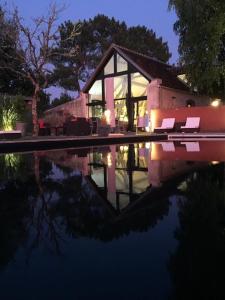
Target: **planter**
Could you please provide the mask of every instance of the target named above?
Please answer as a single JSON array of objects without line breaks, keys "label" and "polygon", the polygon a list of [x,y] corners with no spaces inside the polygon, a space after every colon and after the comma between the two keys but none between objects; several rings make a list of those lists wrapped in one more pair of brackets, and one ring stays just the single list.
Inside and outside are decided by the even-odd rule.
[{"label": "planter", "polygon": [[108,136],[111,130],[111,129],[110,125],[101,125],[99,126],[98,127],[98,132],[97,132],[99,136]]},{"label": "planter", "polygon": [[16,122],[16,130],[17,130],[21,131],[21,135],[24,136],[26,135],[26,125],[28,125],[24,122]]}]

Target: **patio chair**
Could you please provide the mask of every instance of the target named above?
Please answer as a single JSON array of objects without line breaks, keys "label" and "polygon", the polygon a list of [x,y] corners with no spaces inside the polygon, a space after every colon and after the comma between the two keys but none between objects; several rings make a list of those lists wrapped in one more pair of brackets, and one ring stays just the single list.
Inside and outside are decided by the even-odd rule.
[{"label": "patio chair", "polygon": [[161,127],[158,127],[154,128],[154,133],[165,133],[170,132],[174,130],[175,120],[175,118],[166,118],[162,120],[162,122]]},{"label": "patio chair", "polygon": [[185,125],[180,127],[182,133],[183,132],[191,133],[194,132],[199,132],[200,128],[200,117],[188,117],[187,116],[186,123]]}]

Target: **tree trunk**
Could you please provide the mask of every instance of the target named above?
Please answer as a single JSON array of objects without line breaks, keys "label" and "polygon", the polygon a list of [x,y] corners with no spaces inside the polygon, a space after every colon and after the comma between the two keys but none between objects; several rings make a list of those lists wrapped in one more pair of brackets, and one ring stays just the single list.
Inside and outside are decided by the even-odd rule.
[{"label": "tree trunk", "polygon": [[36,85],[34,94],[32,100],[32,115],[33,131],[33,136],[38,136],[39,126],[38,122],[37,107],[38,97],[40,90],[39,86],[37,85]]}]

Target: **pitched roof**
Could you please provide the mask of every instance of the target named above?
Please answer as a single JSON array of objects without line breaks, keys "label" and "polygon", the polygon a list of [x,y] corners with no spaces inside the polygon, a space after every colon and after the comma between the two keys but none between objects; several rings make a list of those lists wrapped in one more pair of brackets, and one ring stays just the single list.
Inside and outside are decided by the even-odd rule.
[{"label": "pitched roof", "polygon": [[99,64],[92,75],[83,88],[83,92],[88,92],[94,81],[113,53],[115,51],[119,54],[132,65],[144,76],[149,80],[158,79],[162,79],[162,85],[167,87],[176,89],[181,90],[189,91],[188,86],[179,80],[176,75],[176,72],[174,72],[175,67],[174,67],[159,60],[126,48],[118,45],[112,44],[106,52]]}]

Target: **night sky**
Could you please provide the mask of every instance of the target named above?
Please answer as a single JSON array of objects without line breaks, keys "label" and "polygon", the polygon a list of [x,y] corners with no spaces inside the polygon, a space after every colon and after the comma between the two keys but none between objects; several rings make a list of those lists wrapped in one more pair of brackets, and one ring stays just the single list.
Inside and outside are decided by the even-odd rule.
[{"label": "night sky", "polygon": [[[156,32],[157,37],[162,37],[164,41],[168,42],[170,52],[173,54],[169,62],[172,63],[176,63],[178,59],[177,46],[178,48],[178,38],[173,31],[173,25],[176,19],[176,14],[172,11],[168,10],[168,0],[71,0],[59,1],[54,1],[59,5],[66,4],[66,9],[60,14],[59,24],[69,19],[75,21],[92,18],[98,14],[103,14],[121,21],[125,21],[128,26],[144,25]],[[31,17],[45,15],[48,10],[49,4],[54,2],[50,0],[0,0],[0,3],[7,3],[8,8],[11,10],[15,7],[17,7],[21,15],[28,24]],[[59,97],[62,89],[53,87],[46,90],[51,94],[51,98]],[[73,93],[70,95],[77,95]]]},{"label": "night sky", "polygon": [[[174,12],[168,10],[168,0],[67,0],[63,1],[57,1],[58,4],[66,3],[67,8],[61,15],[60,22],[69,19],[75,21],[79,19],[86,19],[91,18],[100,13],[119,20],[126,22],[128,26],[143,25],[154,30],[158,36],[162,36],[164,41],[168,41],[169,49],[172,54],[171,63],[175,63],[178,58],[177,50],[178,42],[178,38],[173,31],[173,25],[176,19],[176,16]],[[48,4],[53,2],[49,0],[6,0],[7,4],[12,8],[14,6],[18,7],[20,13],[27,22],[32,16],[39,16],[45,13],[48,9]],[[4,0],[0,0],[0,3],[6,2]]]}]

